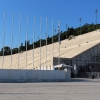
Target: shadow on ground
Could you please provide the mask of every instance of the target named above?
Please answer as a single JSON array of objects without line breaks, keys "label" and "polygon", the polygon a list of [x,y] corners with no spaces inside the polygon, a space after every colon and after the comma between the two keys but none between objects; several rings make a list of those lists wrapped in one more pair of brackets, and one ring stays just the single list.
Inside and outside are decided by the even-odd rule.
[{"label": "shadow on ground", "polygon": [[83,78],[71,78],[71,82],[100,82],[100,79],[95,79]]}]

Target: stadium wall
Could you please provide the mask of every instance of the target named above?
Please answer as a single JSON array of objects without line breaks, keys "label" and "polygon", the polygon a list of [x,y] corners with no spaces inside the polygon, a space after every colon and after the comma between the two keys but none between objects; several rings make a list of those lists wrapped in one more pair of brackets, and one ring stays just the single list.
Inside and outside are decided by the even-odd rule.
[{"label": "stadium wall", "polygon": [[[81,72],[84,70],[86,72],[100,72],[100,43],[99,43],[94,46],[86,50],[85,50],[79,54],[72,58],[60,58],[60,63],[68,64],[69,65],[73,66],[72,72],[74,72],[74,65],[76,65],[78,72],[82,71]],[[53,59],[53,65],[57,65],[58,63],[58,59],[59,58],[55,57]]]},{"label": "stadium wall", "polygon": [[[77,57],[72,58],[72,65],[73,67],[75,63],[79,69],[79,66],[85,66],[89,64],[96,64],[100,62],[97,60],[95,60],[99,58],[100,57],[96,56],[100,54],[100,44],[98,44],[93,47],[83,52],[76,56]],[[95,59],[92,59],[93,58]]]},{"label": "stadium wall", "polygon": [[66,71],[62,70],[24,70],[10,69],[1,69],[0,72],[0,82],[41,82],[56,81],[70,81],[71,79],[71,73],[70,69],[64,70]]}]

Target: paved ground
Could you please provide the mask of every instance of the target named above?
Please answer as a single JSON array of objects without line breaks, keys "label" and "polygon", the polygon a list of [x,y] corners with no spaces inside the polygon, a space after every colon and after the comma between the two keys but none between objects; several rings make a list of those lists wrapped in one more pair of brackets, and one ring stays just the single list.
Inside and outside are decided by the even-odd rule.
[{"label": "paved ground", "polygon": [[34,83],[0,83],[0,100],[100,100],[100,79],[72,79],[72,82],[50,82]]}]

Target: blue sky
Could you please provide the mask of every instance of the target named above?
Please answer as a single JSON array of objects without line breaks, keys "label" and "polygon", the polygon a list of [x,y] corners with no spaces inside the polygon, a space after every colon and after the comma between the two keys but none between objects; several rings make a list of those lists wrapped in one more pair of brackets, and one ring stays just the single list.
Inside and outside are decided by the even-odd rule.
[{"label": "blue sky", "polygon": [[22,15],[21,34],[21,41],[23,44],[26,38],[26,19],[27,13],[29,17],[28,22],[28,38],[31,42],[32,40],[33,32],[34,18],[35,15],[36,19],[36,31],[35,40],[37,40],[40,33],[40,18],[42,15],[42,38],[45,38],[46,28],[46,17],[48,17],[48,32],[49,36],[52,36],[52,19],[54,19],[54,29],[58,30],[57,29],[58,21],[60,18],[60,27],[62,31],[65,31],[66,29],[66,25],[67,23],[69,27],[73,27],[75,28],[79,26],[79,19],[81,16],[82,20],[82,25],[86,23],[96,23],[95,14],[95,9],[98,9],[98,23],[100,23],[100,12],[99,14],[100,8],[100,0],[0,0],[0,49],[2,46],[3,41],[4,23],[4,11],[6,11],[6,26],[5,41],[4,45],[6,46],[10,46],[11,44],[12,25],[12,14],[14,11],[14,35],[13,39],[14,39],[13,43],[13,47],[19,46],[18,45],[18,40],[19,24],[19,20],[20,12]]}]

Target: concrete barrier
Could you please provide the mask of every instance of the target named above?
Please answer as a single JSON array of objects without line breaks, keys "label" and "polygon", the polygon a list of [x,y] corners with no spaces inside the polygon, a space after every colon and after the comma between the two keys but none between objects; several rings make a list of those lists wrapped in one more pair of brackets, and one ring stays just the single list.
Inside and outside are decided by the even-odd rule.
[{"label": "concrete barrier", "polygon": [[65,71],[63,70],[25,70],[11,69],[0,69],[0,82],[36,82],[51,81],[70,81],[70,77],[71,79],[70,75],[70,73],[71,75],[70,70]]}]

